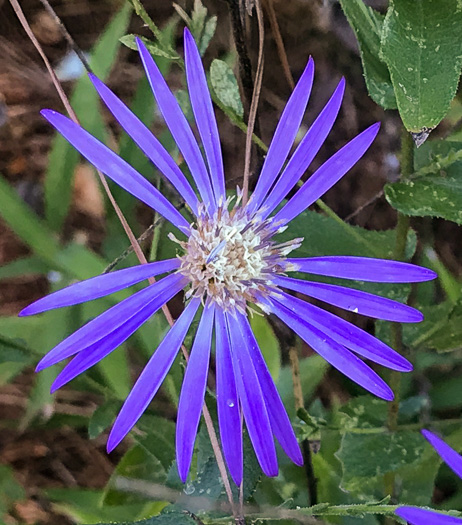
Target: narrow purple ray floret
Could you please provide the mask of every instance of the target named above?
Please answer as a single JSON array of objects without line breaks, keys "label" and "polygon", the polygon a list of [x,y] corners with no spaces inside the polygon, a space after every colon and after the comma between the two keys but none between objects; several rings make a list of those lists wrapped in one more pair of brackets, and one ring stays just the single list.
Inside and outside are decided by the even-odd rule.
[{"label": "narrow purple ray floret", "polygon": [[338,115],[345,87],[343,79],[292,155],[288,157],[306,109],[314,77],[314,62],[310,59],[282,114],[255,189],[248,203],[226,197],[222,155],[215,115],[198,49],[188,29],[184,30],[186,76],[192,108],[203,149],[203,155],[188,122],[145,45],[138,39],[139,53],[157,104],[195,182],[193,187],[158,140],[112,91],[94,76],[90,77],[102,100],[128,134],[178,192],[196,218],[190,225],[171,203],[135,169],[83,129],[56,111],[42,110],[42,114],[88,161],[119,185],[170,221],[179,231],[179,238],[170,237],[182,249],[177,258],[117,271],[74,284],[26,307],[20,315],[30,315],[103,297],[157,275],[168,274],[102,313],[56,346],[38,363],[38,371],[73,356],[51,387],[56,390],[106,356],[126,340],[173,296],[184,289],[186,306],[143,370],[117,417],[108,440],[108,451],[114,449],[133,427],[160,388],[196,315],[201,314],[184,380],[178,408],[176,447],[179,477],[185,482],[189,471],[206,388],[211,349],[215,342],[217,407],[222,448],[232,479],[239,485],[243,476],[242,421],[246,427],[263,472],[271,477],[278,474],[275,438],[289,457],[299,466],[303,459],[293,429],[249,323],[248,314],[253,305],[280,318],[329,363],[370,392],[387,400],[394,398],[391,389],[362,358],[399,371],[411,371],[411,364],[386,344],[339,317],[284,291],[288,289],[362,315],[399,322],[419,322],[423,316],[411,307],[361,291],[288,277],[287,273],[295,271],[336,278],[389,283],[418,282],[435,278],[434,272],[407,263],[360,257],[287,258],[288,254],[301,245],[302,239],[279,243],[273,238],[329,189],[362,157],[378,133],[379,125],[374,123],[322,164],[281,208],[281,203],[295,187],[324,142]]},{"label": "narrow purple ray floret", "polygon": [[[446,515],[435,511],[413,507],[403,506],[396,510],[397,515],[407,521],[412,525],[445,525],[453,524],[462,525],[462,518]],[[454,472],[458,477],[462,479],[462,457],[444,441],[428,430],[423,429],[422,433],[427,440],[433,447],[442,459]]]}]

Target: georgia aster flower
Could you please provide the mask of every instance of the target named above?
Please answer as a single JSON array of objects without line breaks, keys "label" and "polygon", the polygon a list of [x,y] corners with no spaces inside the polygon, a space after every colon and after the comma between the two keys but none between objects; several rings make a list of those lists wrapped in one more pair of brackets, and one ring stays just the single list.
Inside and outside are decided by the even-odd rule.
[{"label": "georgia aster flower", "polygon": [[[402,506],[395,511],[398,516],[406,520],[413,525],[431,525],[462,524],[462,518],[442,514],[434,511],[412,507]],[[454,472],[458,476],[462,479],[462,458],[459,454],[440,438],[431,432],[425,429],[421,432],[433,447],[442,459]]]},{"label": "georgia aster flower", "polygon": [[25,316],[98,298],[161,274],[167,275],[104,312],[61,342],[39,362],[38,371],[69,357],[75,356],[57,377],[51,389],[56,390],[112,352],[178,292],[185,290],[186,306],[145,367],[117,417],[108,440],[108,450],[113,450],[132,428],[159,389],[198,311],[201,315],[180,394],[176,433],[177,464],[181,480],[187,479],[205,392],[213,337],[216,350],[216,391],[221,442],[230,473],[237,485],[242,481],[243,461],[241,412],[262,470],[271,477],[278,473],[274,436],[288,456],[297,464],[302,464],[301,452],[287,415],[251,329],[247,315],[252,304],[279,317],[328,362],[370,392],[389,401],[394,395],[386,384],[359,356],[399,371],[411,371],[411,364],[387,345],[344,320],[284,291],[290,290],[363,315],[399,322],[420,322],[422,315],[411,307],[361,291],[288,277],[288,272],[306,272],[317,275],[377,282],[418,282],[435,278],[432,271],[402,262],[355,257],[287,258],[303,239],[278,243],[277,236],[296,217],[326,192],[361,158],[376,136],[380,125],[372,125],[327,160],[275,214],[276,210],[306,170],[331,129],[338,114],[344,90],[343,78],[332,96],[285,165],[306,108],[313,80],[314,62],[309,61],[282,114],[255,189],[248,203],[227,199],[221,149],[213,107],[198,49],[189,31],[185,30],[185,64],[190,100],[205,155],[205,159],[186,119],[145,45],[138,39],[139,52],[159,109],[194,179],[197,193],[165,149],[133,113],[96,77],[90,77],[102,100],[129,135],[180,194],[196,219],[190,224],[164,196],[129,164],[68,118],[48,109],[41,113],[85,158],[119,185],[170,221],[179,231],[179,238],[171,237],[181,250],[177,258],[124,269],[80,282],[41,299],[21,312]]}]

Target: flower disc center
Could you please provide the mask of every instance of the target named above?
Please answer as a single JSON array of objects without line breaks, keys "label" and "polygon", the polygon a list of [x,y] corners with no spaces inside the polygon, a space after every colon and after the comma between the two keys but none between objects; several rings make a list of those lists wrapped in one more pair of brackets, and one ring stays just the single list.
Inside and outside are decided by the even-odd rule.
[{"label": "flower disc center", "polygon": [[199,213],[196,224],[191,226],[189,238],[185,241],[174,240],[180,244],[185,251],[184,255],[180,256],[181,265],[178,271],[190,279],[191,287],[187,293],[187,297],[194,296],[213,301],[225,310],[232,310],[236,308],[240,311],[245,312],[247,301],[258,302],[258,293],[265,293],[267,285],[271,283],[273,274],[282,272],[285,268],[284,259],[288,252],[298,246],[298,239],[288,245],[276,246],[271,238],[277,231],[270,220],[249,219],[245,209],[237,206],[228,212],[228,201],[211,216],[202,208]]}]

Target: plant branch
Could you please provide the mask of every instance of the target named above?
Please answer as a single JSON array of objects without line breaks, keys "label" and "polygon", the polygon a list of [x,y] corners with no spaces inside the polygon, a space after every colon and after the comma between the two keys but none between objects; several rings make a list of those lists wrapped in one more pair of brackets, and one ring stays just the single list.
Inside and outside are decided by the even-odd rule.
[{"label": "plant branch", "polygon": [[264,59],[263,55],[264,37],[264,26],[263,15],[260,3],[260,0],[256,0],[255,5],[257,16],[259,32],[259,44],[257,68],[255,77],[255,81],[249,113],[248,122],[248,126],[246,135],[245,158],[242,195],[242,205],[245,206],[248,200],[249,186],[250,164],[252,145],[252,139],[253,131],[255,126],[258,103],[261,91]]}]

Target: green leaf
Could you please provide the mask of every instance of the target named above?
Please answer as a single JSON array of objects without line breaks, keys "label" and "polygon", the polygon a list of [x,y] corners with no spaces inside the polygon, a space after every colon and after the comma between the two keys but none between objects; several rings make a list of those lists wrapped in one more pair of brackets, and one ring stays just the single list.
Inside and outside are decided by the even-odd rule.
[{"label": "green leaf", "polygon": [[208,11],[206,7],[202,4],[201,0],[194,0],[194,7],[191,16],[188,15],[184,9],[177,4],[172,4],[176,11],[183,20],[190,30],[198,46],[200,54],[203,55],[208,46],[209,43],[215,32],[217,21],[217,16],[207,17]]},{"label": "green leaf", "polygon": [[383,27],[381,47],[381,55],[387,64],[390,72],[401,118],[407,130],[413,133],[421,133],[433,129],[446,115],[457,88],[462,62],[462,41],[460,34],[462,23],[462,8],[459,0],[391,0]]},{"label": "green leaf", "polygon": [[36,256],[30,256],[14,260],[1,267],[0,268],[0,280],[28,275],[41,274],[46,274],[50,269],[49,265]]},{"label": "green leaf", "polygon": [[119,39],[122,44],[129,48],[138,52],[138,48],[136,42],[136,38],[140,38],[141,40],[146,46],[152,55],[155,56],[165,58],[169,60],[179,60],[180,57],[176,54],[171,53],[150,40],[144,37],[139,36],[134,34],[128,34],[123,36]]},{"label": "green leaf", "polygon": [[[129,487],[132,480],[135,486],[140,481],[155,484],[163,484],[166,479],[166,471],[158,460],[147,452],[142,446],[135,445],[124,455],[117,465],[107,485],[106,492],[103,502],[104,506],[117,505],[123,505],[149,501],[148,496],[128,490],[121,490],[122,487]],[[155,499],[163,499],[160,497]]]},{"label": "green leaf", "polygon": [[58,244],[53,234],[28,206],[23,202],[19,196],[3,177],[0,176],[0,214],[5,221],[10,227],[39,257],[48,262],[54,267],[54,260],[58,251]]},{"label": "green leaf", "polygon": [[26,498],[26,494],[24,489],[16,480],[14,474],[11,468],[5,465],[0,465],[0,516],[2,516],[13,506],[15,502]]},{"label": "green leaf", "polygon": [[439,217],[462,225],[462,160],[458,160],[462,150],[459,142],[443,141],[433,141],[424,145],[421,149],[426,146],[425,157],[429,156],[430,160],[420,170],[427,172],[433,168],[433,172],[422,176],[413,177],[409,180],[385,185],[385,195],[388,201],[394,208],[407,215],[414,216],[424,216]]},{"label": "green leaf", "polygon": [[404,431],[397,433],[360,434],[349,432],[345,433],[342,439],[341,446],[335,456],[342,462],[343,472],[341,487],[346,490],[358,495],[362,499],[376,497],[377,485],[382,485],[384,474],[395,471],[403,467],[418,464],[427,445],[423,437],[418,432]]},{"label": "green leaf", "polygon": [[[67,215],[71,201],[72,186],[75,169],[79,161],[79,153],[58,133],[53,141],[44,187],[45,213],[48,223],[52,229],[59,231]],[[120,45],[119,39],[125,32],[130,19],[131,11],[131,6],[127,2],[106,27],[101,37],[95,45],[92,51],[90,62],[93,71],[103,82],[108,75],[117,56],[117,51]],[[70,102],[82,126],[100,139],[105,139],[104,124],[99,106],[99,96],[85,73],[77,83],[72,95]]]},{"label": "green leaf", "polygon": [[91,416],[88,427],[88,434],[90,439],[95,439],[105,431],[113,422],[121,406],[120,402],[110,399],[98,407]]},{"label": "green leaf", "polygon": [[172,463],[175,457],[175,424],[171,421],[158,417],[147,414],[144,414],[137,424],[137,428],[142,432],[133,436],[137,443],[143,447],[147,452],[160,461],[166,471]]},{"label": "green leaf", "polygon": [[[396,240],[396,234],[395,230],[379,231],[371,231],[360,227],[338,222],[334,219],[313,211],[307,210],[294,219],[287,230],[278,236],[281,242],[302,236],[304,240],[300,248],[293,252],[293,257],[309,257],[327,255],[351,255],[369,257],[392,258]],[[415,251],[416,241],[415,235],[410,235],[406,250],[406,257],[410,258]]]},{"label": "green leaf", "polygon": [[275,335],[271,326],[266,317],[256,314],[250,319],[250,323],[269,370],[274,380],[277,381],[281,366],[281,352],[279,342]]},{"label": "green leaf", "polygon": [[[378,231],[373,231],[339,222],[330,217],[327,217],[313,211],[305,211],[292,221],[287,231],[278,236],[278,240],[287,241],[297,237],[304,237],[305,239],[300,248],[293,252],[293,257],[308,257],[336,255],[375,257],[388,259],[392,258],[396,241],[396,230]],[[373,283],[327,278],[319,278],[310,274],[298,273],[295,276],[302,279],[319,280],[323,282],[346,286],[381,295],[394,300],[406,300],[411,288],[407,284]],[[416,245],[416,234],[411,230],[409,234],[406,249],[406,258],[410,258],[414,253]]]},{"label": "green leaf", "polygon": [[98,525],[197,525],[198,522],[195,520],[193,515],[188,512],[174,511],[172,512],[166,512],[154,517],[144,520],[133,522],[126,522],[115,524],[114,523],[100,524]]},{"label": "green leaf", "polygon": [[364,4],[363,0],[340,0],[342,8],[348,20],[356,35],[359,45],[366,84],[369,94],[374,101],[385,109],[393,109],[397,108],[395,95],[388,68],[386,64],[380,57],[380,44],[383,27],[384,16]]},{"label": "green leaf", "polygon": [[232,110],[241,120],[243,117],[243,107],[239,91],[237,80],[230,66],[222,60],[214,59],[210,67],[210,81],[213,89],[220,103],[226,108]]}]

